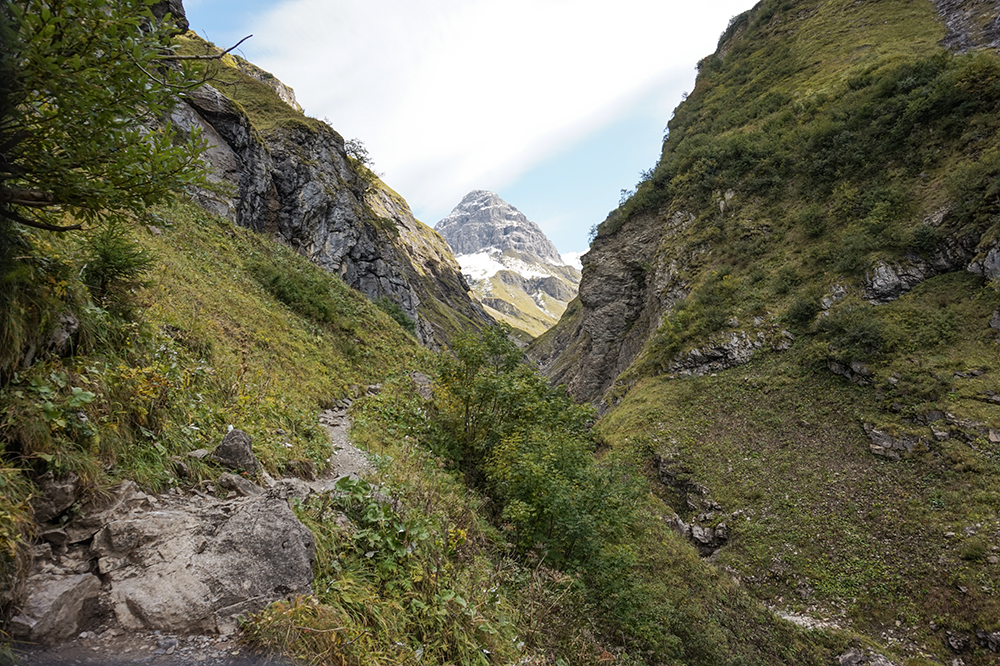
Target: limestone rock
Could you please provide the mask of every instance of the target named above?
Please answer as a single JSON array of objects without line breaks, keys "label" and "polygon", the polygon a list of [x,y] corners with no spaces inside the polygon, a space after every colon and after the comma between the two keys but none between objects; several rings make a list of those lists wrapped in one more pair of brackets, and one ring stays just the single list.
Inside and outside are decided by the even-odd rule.
[{"label": "limestone rock", "polygon": [[59,316],[57,321],[50,333],[48,339],[45,344],[44,352],[47,354],[64,357],[70,354],[72,350],[74,340],[79,332],[80,326],[79,320],[69,312],[63,312]]},{"label": "limestone rock", "polygon": [[865,276],[864,297],[871,302],[878,304],[886,303],[897,299],[929,276],[921,265],[899,265],[893,266],[880,261],[873,270]]},{"label": "limestone rock", "polygon": [[[415,220],[407,203],[378,181],[360,177],[347,156],[343,138],[326,124],[302,117],[302,123],[287,123],[262,131],[255,128],[240,107],[207,84],[188,93],[186,103],[174,110],[171,119],[180,130],[199,128],[210,146],[204,157],[212,164],[213,179],[231,185],[232,195],[224,196],[208,191],[197,192],[195,197],[200,206],[246,227],[272,235],[324,269],[335,274],[370,299],[388,298],[416,322],[417,339],[428,346],[439,347],[457,330],[479,328],[492,322],[483,309],[469,297],[469,289],[447,244],[427,226]],[[246,74],[282,94],[280,81],[248,65]],[[438,316],[440,310],[451,311],[455,318]],[[294,100],[287,91],[287,102],[294,107]]]},{"label": "limestone rock", "polygon": [[757,329],[726,331],[711,337],[703,345],[686,351],[679,355],[668,365],[667,372],[683,376],[702,376],[748,363],[757,350],[768,348],[777,351],[784,351],[790,348],[795,337],[789,332],[775,327]]},{"label": "limestone rock", "polygon": [[839,666],[895,666],[895,663],[884,656],[870,651],[863,651],[853,647],[851,650],[837,657]]},{"label": "limestone rock", "polygon": [[17,639],[34,642],[51,642],[65,639],[76,634],[85,618],[86,607],[97,598],[101,588],[101,581],[90,572],[76,575],[29,579],[27,586],[29,593],[21,612],[10,621],[11,633]]},{"label": "limestone rock", "polygon": [[866,364],[858,360],[853,360],[847,363],[843,363],[830,359],[827,363],[828,368],[835,374],[839,375],[860,386],[863,386],[871,384],[872,373]]},{"label": "limestone rock", "polygon": [[945,643],[949,649],[956,653],[961,653],[969,651],[973,644],[973,637],[968,633],[961,631],[952,631],[950,630],[946,632]]},{"label": "limestone rock", "polygon": [[267,496],[285,500],[296,498],[302,500],[306,499],[312,492],[310,485],[307,481],[299,478],[286,478],[278,480],[271,488],[267,489]]},{"label": "limestone rock", "polygon": [[216,462],[229,469],[239,471],[245,471],[252,474],[258,473],[261,468],[252,451],[250,435],[239,429],[234,429],[227,433],[220,444],[206,458],[212,461]]},{"label": "limestone rock", "polygon": [[158,21],[162,21],[168,12],[171,16],[173,21],[179,31],[183,32],[187,31],[189,27],[189,23],[186,17],[185,10],[181,0],[162,0],[152,5],[150,9],[153,15]]},{"label": "limestone rock", "polygon": [[258,486],[247,479],[233,474],[226,473],[219,476],[218,481],[220,487],[228,490],[235,491],[240,497],[251,497],[263,494],[264,491]]},{"label": "limestone rock", "polygon": [[919,447],[927,447],[927,442],[922,438],[907,434],[900,435],[895,437],[871,424],[865,423],[864,429],[870,441],[869,448],[873,454],[893,460],[899,460],[902,454],[912,453]]},{"label": "limestone rock", "polygon": [[980,647],[986,648],[993,653],[1000,653],[1000,631],[989,632],[980,630],[976,632],[976,640]]},{"label": "limestone rock", "polygon": [[126,628],[186,632],[232,632],[238,616],[261,609],[270,602],[292,594],[303,594],[311,591],[312,565],[315,558],[314,536],[297,520],[286,501],[271,497],[254,497],[233,502],[208,501],[200,504],[167,506],[155,511],[130,511],[111,520],[95,536],[89,552],[97,559],[98,571],[110,582],[109,598],[118,622]]},{"label": "limestone rock", "polygon": [[948,29],[948,35],[941,41],[942,46],[961,53],[980,48],[1000,48],[1000,22],[996,21],[996,12],[989,7],[970,0],[935,0],[935,4]]},{"label": "limestone rock", "polygon": [[690,212],[678,211],[665,219],[657,212],[635,216],[616,232],[602,235],[594,239],[589,252],[582,257],[583,271],[577,303],[571,304],[558,325],[540,341],[529,348],[528,355],[555,384],[565,384],[573,398],[598,403],[599,410],[609,406],[599,402],[615,380],[637,357],[647,340],[660,325],[664,316],[687,296],[688,286],[685,276],[688,269],[707,248],[690,248],[669,242],[674,236],[680,237],[696,218]]},{"label": "limestone rock", "polygon": [[411,373],[411,378],[416,392],[423,400],[431,400],[433,397],[433,386],[431,378],[423,373],[415,371]]},{"label": "limestone rock", "polygon": [[909,254],[905,259],[894,264],[880,262],[865,276],[862,291],[864,298],[875,304],[883,304],[897,299],[928,278],[944,273],[963,269],[974,270],[972,261],[975,256],[978,238],[971,236],[956,238],[948,238],[941,242],[928,259],[915,254]]},{"label": "limestone rock", "polygon": [[286,498],[307,496],[309,489],[301,480],[298,488],[279,482],[266,494],[243,478],[223,474],[246,496],[226,501],[197,492],[146,496],[131,481],[123,484],[101,503],[85,505],[78,517],[65,526],[65,534],[33,549],[33,569],[27,583],[28,599],[16,623],[20,637],[43,642],[62,640],[77,631],[81,623],[113,617],[124,629],[196,633],[227,633],[235,630],[238,616],[259,610],[271,602],[292,595],[310,593],[315,552],[314,537],[293,513]]},{"label": "limestone rock", "polygon": [[77,501],[79,494],[79,477],[72,473],[61,479],[56,479],[52,473],[48,472],[37,480],[41,496],[34,499],[32,504],[36,521],[40,523],[52,521]]}]

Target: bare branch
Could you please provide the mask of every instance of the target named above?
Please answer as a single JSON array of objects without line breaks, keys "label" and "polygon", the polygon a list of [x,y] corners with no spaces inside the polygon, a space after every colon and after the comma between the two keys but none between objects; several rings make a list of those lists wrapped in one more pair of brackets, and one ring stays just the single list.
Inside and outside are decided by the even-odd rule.
[{"label": "bare branch", "polygon": [[185,91],[200,87],[212,79],[207,75],[199,81],[184,85],[176,85],[163,80],[157,77],[146,69],[135,59],[129,56],[135,65],[150,79],[162,86],[177,91]]},{"label": "bare branch", "polygon": [[169,55],[159,56],[155,59],[166,61],[193,60],[215,60],[220,59],[226,54],[237,48],[242,43],[254,35],[251,34],[241,40],[231,47],[215,55]]},{"label": "bare branch", "polygon": [[0,203],[6,203],[29,207],[46,207],[54,204],[53,194],[49,192],[19,188],[4,188],[0,190]]},{"label": "bare branch", "polygon": [[0,207],[0,217],[8,219],[23,225],[43,230],[58,232],[77,230],[82,229],[82,224],[78,224],[67,226],[57,226],[27,218],[13,211]]}]

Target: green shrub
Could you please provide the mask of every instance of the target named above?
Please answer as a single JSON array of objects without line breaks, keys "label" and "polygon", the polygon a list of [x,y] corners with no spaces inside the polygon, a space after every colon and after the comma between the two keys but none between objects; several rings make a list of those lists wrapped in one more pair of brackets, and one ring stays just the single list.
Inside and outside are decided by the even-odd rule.
[{"label": "green shrub", "polygon": [[817,324],[817,328],[830,344],[831,348],[838,357],[845,360],[871,360],[888,349],[889,340],[884,323],[876,314],[873,306],[848,305],[832,312],[829,316],[822,318]]},{"label": "green shrub", "polygon": [[961,559],[975,562],[982,561],[986,556],[989,550],[988,545],[984,540],[978,537],[971,537],[964,540],[959,547],[959,555]]},{"label": "green shrub", "polygon": [[142,284],[142,279],[155,262],[156,258],[133,239],[127,225],[119,217],[110,217],[100,226],[89,233],[83,242],[84,249],[82,279],[98,301],[113,309],[119,310],[129,308],[129,292]]},{"label": "green shrub", "polygon": [[811,327],[814,319],[821,310],[821,308],[817,298],[807,295],[796,298],[791,304],[784,318],[796,332],[807,332]]},{"label": "green shrub", "polygon": [[375,300],[374,303],[378,308],[387,314],[406,331],[412,335],[416,335],[416,322],[406,314],[402,307],[387,297],[382,297]]},{"label": "green shrub", "polygon": [[297,313],[338,330],[353,331],[353,324],[344,312],[343,304],[329,285],[330,276],[322,272],[321,268],[299,264],[292,266],[283,263],[279,266],[276,262],[259,261],[251,264],[251,272],[261,285],[273,296]]}]

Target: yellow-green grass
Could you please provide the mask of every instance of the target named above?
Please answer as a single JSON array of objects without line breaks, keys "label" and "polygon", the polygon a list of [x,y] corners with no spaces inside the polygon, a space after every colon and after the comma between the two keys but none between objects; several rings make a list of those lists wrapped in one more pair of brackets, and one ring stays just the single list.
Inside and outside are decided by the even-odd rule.
[{"label": "yellow-green grass", "polygon": [[[932,632],[931,624],[948,630],[996,629],[1000,602],[995,569],[986,556],[1000,544],[997,508],[1000,504],[1000,449],[986,437],[935,442],[929,427],[903,421],[935,409],[994,427],[1000,422],[1000,406],[983,401],[984,389],[996,383],[996,343],[982,335],[971,335],[916,356],[905,352],[876,368],[875,386],[859,387],[807,360],[816,351],[806,342],[783,354],[767,354],[746,366],[704,377],[670,380],[663,377],[641,380],[619,406],[597,423],[597,431],[613,446],[649,445],[688,481],[703,484],[724,509],[715,521],[726,520],[732,532],[730,544],[719,553],[718,563],[731,569],[753,595],[772,605],[833,620],[871,636],[887,635],[943,656],[941,634]],[[928,447],[896,462],[873,456],[863,426],[867,422],[896,433],[908,429],[923,436]],[[925,372],[946,383],[932,389],[933,401],[909,404],[902,415],[879,409],[881,402],[900,401],[888,391],[905,383],[916,386]],[[665,486],[662,497],[686,520],[693,518],[683,496]],[[980,376],[956,377],[953,373],[986,370]],[[903,302],[898,311],[914,305]]]}]

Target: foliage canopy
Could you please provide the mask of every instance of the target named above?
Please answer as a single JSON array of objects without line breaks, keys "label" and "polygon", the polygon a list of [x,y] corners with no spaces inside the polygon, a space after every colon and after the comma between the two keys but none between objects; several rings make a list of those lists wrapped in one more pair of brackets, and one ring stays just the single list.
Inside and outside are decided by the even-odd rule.
[{"label": "foliage canopy", "polygon": [[194,84],[183,68],[162,60],[171,54],[170,39],[175,30],[167,21],[155,22],[147,0],[12,0],[0,8],[0,33],[4,44],[0,72],[0,219],[40,228],[65,230],[64,216],[69,214],[78,221],[91,222],[110,212],[139,214],[150,206],[164,201],[186,185],[206,183],[199,156],[205,145],[196,131],[182,138],[165,118],[176,104],[177,93]]}]

